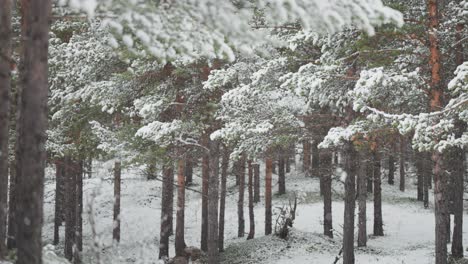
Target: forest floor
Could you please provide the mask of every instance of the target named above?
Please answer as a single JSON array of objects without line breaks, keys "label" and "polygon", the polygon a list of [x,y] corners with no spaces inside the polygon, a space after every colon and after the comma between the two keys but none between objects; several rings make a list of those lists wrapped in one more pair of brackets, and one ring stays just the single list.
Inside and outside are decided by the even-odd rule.
[{"label": "forest floor", "polygon": [[[299,264],[303,263],[332,264],[340,250],[343,219],[343,184],[336,179],[333,184],[333,226],[336,231],[334,240],[322,236],[323,204],[319,192],[319,182],[317,178],[307,178],[293,166],[291,172],[287,175],[286,182],[288,195],[279,196],[274,195],[273,202],[274,214],[273,219],[274,223],[280,207],[289,204],[289,198],[295,194],[298,198],[297,216],[288,241],[272,236],[264,236],[264,214],[263,189],[260,203],[255,205],[255,220],[256,234],[255,239],[237,238],[237,193],[232,176],[228,183],[229,189],[226,205],[225,251],[222,255],[222,263],[231,264],[264,263]],[[122,179],[121,232],[121,243],[117,246],[112,244],[113,208],[113,184],[109,164],[101,164],[94,173],[102,178],[85,179],[84,184],[85,200],[84,231],[84,247],[85,263],[99,255],[104,264],[134,263],[143,264],[158,263],[158,244],[159,235],[161,182],[157,180],[147,181],[140,170],[135,168],[123,171]],[[434,217],[432,199],[429,209],[424,209],[422,203],[416,200],[416,187],[411,171],[407,181],[407,191],[401,192],[398,188],[398,176],[394,186],[388,185],[385,173],[382,182],[383,216],[385,237],[372,237],[373,211],[372,195],[370,193],[367,208],[367,232],[369,236],[367,247],[355,249],[356,263],[403,264],[426,264],[434,262]],[[201,208],[201,193],[188,190],[186,194],[186,224],[185,235],[187,246],[200,247]],[[54,173],[51,169],[46,185],[45,202],[45,223],[44,228],[45,244],[52,243],[53,236],[54,202]],[[97,235],[93,238],[89,222],[89,210],[92,206],[96,222]],[[464,221],[464,244],[468,246],[468,221]],[[63,228],[61,228],[61,243],[54,250],[60,255],[63,251]],[[194,177],[195,184],[191,188],[199,190],[201,181],[197,173]],[[246,191],[246,205],[244,210],[247,232],[249,227]],[[273,176],[273,189],[277,190],[277,175]],[[99,250],[94,250],[92,245],[96,240],[100,245]],[[171,241],[171,255],[174,256],[173,235]],[[261,169],[262,177],[265,172]]]}]

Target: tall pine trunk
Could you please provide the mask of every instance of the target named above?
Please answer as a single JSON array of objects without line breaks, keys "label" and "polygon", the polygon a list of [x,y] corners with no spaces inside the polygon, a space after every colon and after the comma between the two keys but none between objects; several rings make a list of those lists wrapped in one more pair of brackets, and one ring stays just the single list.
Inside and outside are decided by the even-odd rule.
[{"label": "tall pine trunk", "polygon": [[305,174],[306,177],[312,176],[310,175],[311,163],[311,142],[310,144],[309,140],[304,140],[303,143],[303,170]]},{"label": "tall pine trunk", "polygon": [[245,181],[245,158],[243,154],[242,156],[238,162],[239,162],[239,169],[238,173],[239,177],[238,208],[237,207],[238,217],[238,237],[244,237],[245,233],[245,229],[244,208],[244,203]]},{"label": "tall pine trunk", "polygon": [[120,215],[121,193],[121,163],[122,162],[118,161],[114,163],[114,200],[113,221],[114,221],[113,226],[113,240],[118,243],[120,242],[120,228],[121,224]]},{"label": "tall pine trunk", "polygon": [[64,220],[64,192],[64,176],[65,178],[64,169],[64,159],[60,159],[56,161],[56,180],[55,199],[55,203],[54,226],[54,239],[53,244],[58,245],[60,237],[59,233],[60,229]]},{"label": "tall pine trunk", "polygon": [[178,166],[177,173],[177,200],[176,221],[175,244],[175,250],[176,256],[184,256],[185,254],[184,250],[186,246],[185,241],[185,237],[184,233],[185,229],[185,197],[186,173],[185,175],[186,170],[183,166],[187,164],[182,158],[179,158],[177,168]]},{"label": "tall pine trunk", "polygon": [[226,201],[227,183],[227,179],[229,164],[229,156],[230,154],[227,147],[225,146],[224,145],[223,150],[221,170],[221,190],[219,220],[219,250],[220,252],[224,251],[224,236],[225,216],[225,205]]},{"label": "tall pine trunk", "polygon": [[430,155],[430,153],[426,152],[425,151],[422,155],[422,162],[424,170],[423,171],[423,188],[424,200],[423,198],[424,208],[428,209],[429,205],[429,189],[430,183],[432,180],[432,166],[433,168],[432,161]]},{"label": "tall pine trunk", "polygon": [[254,176],[254,201],[255,203],[260,202],[260,164],[253,164]]},{"label": "tall pine trunk", "polygon": [[250,159],[248,162],[248,194],[249,214],[249,233],[247,239],[253,239],[255,235],[255,220],[254,215],[253,186],[253,169],[252,162]]},{"label": "tall pine trunk", "polygon": [[219,187],[219,142],[216,140],[211,140],[210,143],[210,172],[208,198],[208,222],[209,220],[208,229],[208,264],[219,264],[219,250],[218,217]]},{"label": "tall pine trunk", "polygon": [[81,263],[81,254],[83,247],[83,221],[82,217],[83,209],[83,190],[84,164],[82,160],[76,164],[77,168],[75,178],[76,176],[76,198],[75,202],[76,202],[75,206],[76,228],[75,241],[76,249],[74,253],[74,264],[78,264]]},{"label": "tall pine trunk", "polygon": [[374,236],[384,236],[383,227],[382,207],[381,194],[381,155],[377,149],[372,152],[373,157],[372,159],[373,165],[374,187],[374,213],[373,232]]},{"label": "tall pine trunk", "polygon": [[2,7],[0,10],[0,260],[4,258],[7,252],[6,237],[7,233],[8,183],[9,173],[8,169],[9,161],[9,139],[10,103],[11,81],[10,67],[11,53],[11,47],[12,31],[11,24],[12,0],[0,0],[0,6]]},{"label": "tall pine trunk", "polygon": [[364,151],[360,151],[359,165],[359,169],[357,177],[357,184],[358,196],[357,194],[359,212],[358,215],[358,247],[365,247],[367,244],[367,214],[366,210],[367,194],[367,185],[366,187],[367,179],[367,156]]},{"label": "tall pine trunk", "polygon": [[17,242],[17,264],[35,264],[42,263],[42,237],[43,211],[44,175],[46,160],[46,152],[45,148],[47,124],[48,68],[48,48],[49,24],[51,9],[51,0],[22,0],[22,32],[23,48],[21,80],[22,92],[20,107],[21,111],[19,138],[20,163],[21,171],[16,188],[21,195],[17,201],[17,210],[18,228],[16,236]]},{"label": "tall pine trunk", "polygon": [[[464,177],[465,169],[464,165],[465,155],[464,150],[458,148],[453,151],[453,165],[452,177],[454,184],[454,203],[453,207],[454,211],[454,225],[452,242],[451,253],[454,258],[458,259],[463,258],[463,206],[464,184]],[[464,60],[462,39],[463,35],[464,24],[458,23],[455,30],[455,41],[458,43],[455,48],[455,58],[457,65],[463,64]],[[466,125],[458,119],[456,125],[457,133],[456,137],[460,137],[462,133],[466,130]]]},{"label": "tall pine trunk", "polygon": [[65,194],[65,239],[64,256],[69,260],[73,260],[74,251],[76,240],[76,173],[77,167],[75,163],[69,155],[65,159],[65,175],[66,179],[65,186],[66,193]]},{"label": "tall pine trunk", "polygon": [[265,235],[270,235],[272,232],[272,165],[273,161],[271,157],[272,156],[267,156],[265,164],[266,168],[265,173],[266,174],[265,181]]},{"label": "tall pine trunk", "polygon": [[[208,235],[208,196],[209,176],[210,178],[209,171],[209,153],[205,152],[202,157],[202,212],[201,235],[201,250],[206,252],[208,249],[207,241]],[[209,135],[206,131],[202,136],[202,144],[209,150]]]},{"label": "tall pine trunk", "polygon": [[281,195],[286,194],[286,185],[285,180],[286,182],[285,175],[285,159],[283,155],[281,154],[279,155],[278,170],[279,170],[278,175],[278,194]]},{"label": "tall pine trunk", "polygon": [[416,153],[415,162],[417,177],[417,200],[419,201],[423,201],[424,199],[424,167],[423,163],[422,154],[420,153]]},{"label": "tall pine trunk", "polygon": [[[436,264],[447,264],[447,242],[449,234],[447,232],[448,221],[449,217],[447,195],[447,177],[445,171],[441,152],[434,151],[432,157],[434,164],[434,192],[435,220],[436,224],[435,229],[435,242]],[[431,69],[430,96],[430,101],[431,111],[439,111],[442,107],[443,90],[441,80],[441,58],[438,34],[437,32],[439,28],[439,9],[437,0],[428,0],[429,38],[429,48],[430,52],[429,63]]]},{"label": "tall pine trunk", "polygon": [[[311,163],[311,174],[313,175],[317,175],[319,167],[319,155],[318,142],[319,141],[315,140],[311,143],[311,154],[312,158]],[[321,184],[320,186],[322,186]]]},{"label": "tall pine trunk", "polygon": [[406,145],[405,138],[402,136],[400,136],[400,156],[399,163],[400,179],[400,186],[399,184],[400,191],[405,191],[405,181],[406,175],[405,171],[406,153]]},{"label": "tall pine trunk", "polygon": [[394,185],[395,166],[395,158],[392,152],[391,154],[391,150],[392,151],[391,149],[388,158],[388,165],[389,169],[388,178],[388,184],[390,185]]},{"label": "tall pine trunk", "polygon": [[345,157],[345,167],[347,175],[345,181],[345,198],[344,196],[345,203],[344,214],[343,237],[343,264],[355,264],[354,247],[354,229],[355,207],[355,186],[356,164],[356,158],[357,154],[352,143],[350,142],[345,145],[344,155]]},{"label": "tall pine trunk", "polygon": [[171,220],[173,212],[172,211],[172,206],[169,204],[172,202],[173,190],[173,175],[174,173],[173,168],[172,161],[167,161],[163,166],[162,192],[161,207],[161,213],[160,236],[159,255],[159,259],[165,258],[169,258],[169,239],[171,228],[172,221]]},{"label": "tall pine trunk", "polygon": [[186,154],[185,167],[184,173],[185,175],[185,184],[187,185],[191,185],[193,182],[193,158],[191,154],[189,153]]},{"label": "tall pine trunk", "polygon": [[324,225],[324,235],[329,236],[327,237],[333,238],[332,211],[332,172],[331,168],[332,158],[332,154],[329,150],[325,149],[320,151],[320,156],[319,168],[320,176],[323,182],[323,197],[324,209],[323,213]]}]

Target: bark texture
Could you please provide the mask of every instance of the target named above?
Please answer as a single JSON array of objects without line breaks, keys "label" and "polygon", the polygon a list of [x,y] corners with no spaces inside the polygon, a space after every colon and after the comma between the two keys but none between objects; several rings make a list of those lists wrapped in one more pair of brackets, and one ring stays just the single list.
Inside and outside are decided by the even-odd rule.
[{"label": "bark texture", "polygon": [[253,169],[252,162],[250,159],[248,162],[248,194],[249,214],[249,233],[247,239],[253,239],[255,235],[255,220],[254,215],[253,186]]},{"label": "bark texture", "polygon": [[16,235],[17,243],[17,264],[35,264],[42,263],[42,237],[44,181],[44,173],[46,162],[46,152],[45,147],[47,124],[48,70],[48,52],[49,22],[51,10],[51,0],[22,0],[22,35],[23,45],[21,81],[22,93],[20,106],[21,110],[19,138],[19,150],[21,157],[18,166],[21,170],[16,188],[21,195],[17,201],[18,230]]},{"label": "bark texture", "polygon": [[244,207],[244,203],[245,181],[245,159],[246,158],[242,157],[239,161],[239,169],[238,173],[239,177],[238,208],[237,207],[238,217],[238,237],[244,237],[245,233],[245,228]]},{"label": "bark texture", "polygon": [[218,212],[219,190],[219,142],[215,140],[210,141],[210,172],[208,198],[208,222],[209,220],[208,229],[208,264],[219,264],[219,248],[218,221]]},{"label": "bark texture", "polygon": [[9,142],[10,104],[11,82],[11,72],[10,74],[12,32],[11,23],[12,0],[0,0],[1,9],[0,10],[0,260],[4,258],[7,252],[6,237],[7,233],[8,197],[8,183],[9,173],[8,169],[9,161]]},{"label": "bark texture", "polygon": [[360,155],[359,164],[359,169],[357,177],[358,191],[358,197],[357,195],[359,211],[358,216],[358,247],[365,247],[367,244],[367,224],[366,226],[367,218],[366,206],[367,198],[367,155],[361,150]]},{"label": "bark texture", "polygon": [[390,152],[388,159],[389,174],[388,175],[388,184],[390,185],[394,185],[394,181],[395,167],[395,158],[393,154],[391,153]]},{"label": "bark texture", "polygon": [[221,170],[221,191],[220,195],[221,195],[220,199],[219,226],[219,250],[220,252],[224,251],[224,237],[225,215],[225,207],[226,199],[227,183],[227,179],[229,164],[229,156],[230,154],[228,149],[224,145],[223,150]]},{"label": "bark texture", "polygon": [[400,186],[399,184],[400,191],[405,191],[405,180],[406,176],[405,169],[406,153],[406,142],[404,137],[400,137],[400,157],[399,161],[400,161],[399,167],[400,177]]},{"label": "bark texture", "polygon": [[374,150],[372,154],[373,156],[373,165],[374,187],[374,215],[373,232],[374,236],[384,236],[383,227],[382,207],[381,188],[381,155],[378,150]]},{"label": "bark texture", "polygon": [[345,198],[344,196],[345,204],[344,214],[343,237],[343,264],[355,264],[354,247],[354,229],[355,207],[355,198],[356,194],[355,189],[356,163],[357,154],[352,143],[347,143],[345,147],[344,153],[345,159],[345,167],[347,175],[345,181]]},{"label": "bark texture", "polygon": [[119,161],[114,163],[114,198],[113,219],[114,223],[113,224],[113,239],[116,243],[120,242],[120,229],[121,223],[120,219],[121,189],[121,162]]},{"label": "bark texture", "polygon": [[[208,235],[208,199],[209,173],[209,153],[204,153],[202,157],[202,212],[201,235],[201,250],[206,252],[208,249],[207,241]],[[208,133],[205,133],[202,137],[202,145],[209,149],[209,140]]]},{"label": "bark texture", "polygon": [[260,164],[253,164],[254,176],[254,201],[255,203],[260,202]]},{"label": "bark texture", "polygon": [[320,150],[320,156],[319,168],[320,176],[323,182],[323,197],[324,209],[323,213],[324,225],[324,235],[329,236],[327,237],[333,238],[332,212],[332,188],[331,190],[332,182],[332,169],[331,165],[332,161],[332,153],[328,150]]},{"label": "bark texture", "polygon": [[265,173],[266,173],[265,182],[265,235],[270,235],[272,232],[272,165],[273,161],[271,157],[267,157],[265,163],[266,168]]},{"label": "bark texture", "polygon": [[173,196],[173,166],[171,162],[167,162],[163,167],[163,178],[162,189],[161,212],[160,240],[159,253],[159,259],[165,258],[169,258],[169,239],[171,227],[172,207],[168,204],[172,201],[171,197]]}]

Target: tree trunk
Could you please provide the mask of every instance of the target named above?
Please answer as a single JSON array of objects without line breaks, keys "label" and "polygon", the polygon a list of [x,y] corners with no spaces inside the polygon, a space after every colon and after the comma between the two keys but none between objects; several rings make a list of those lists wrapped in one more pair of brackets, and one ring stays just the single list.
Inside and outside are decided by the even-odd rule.
[{"label": "tree trunk", "polygon": [[173,167],[172,162],[168,161],[163,167],[163,179],[162,186],[161,213],[160,238],[159,255],[159,259],[168,258],[169,256],[169,239],[171,227],[170,226],[172,221],[170,220],[172,217],[172,207],[169,203],[173,200],[171,198],[173,195]]},{"label": "tree trunk", "polygon": [[423,201],[424,199],[424,169],[425,169],[423,164],[422,155],[421,153],[416,153],[415,162],[417,177],[417,200],[419,201]]},{"label": "tree trunk", "polygon": [[333,238],[332,212],[332,168],[331,164],[332,162],[332,153],[328,150],[325,149],[320,151],[320,156],[319,168],[320,176],[323,182],[323,195],[324,209],[323,213],[324,225],[324,235],[329,236],[327,237]]},{"label": "tree trunk", "polygon": [[432,167],[433,167],[431,158],[429,153],[425,152],[423,153],[422,154],[422,162],[424,170],[423,171],[423,186],[424,200],[423,202],[426,209],[429,207],[429,186],[432,179]]},{"label": "tree trunk", "polygon": [[278,185],[279,189],[278,190],[278,194],[281,195],[286,194],[285,174],[285,160],[283,156],[284,155],[278,155],[280,156],[279,160],[278,169],[279,170],[278,177]]},{"label": "tree trunk", "polygon": [[76,214],[76,239],[75,241],[77,250],[74,259],[75,263],[81,263],[81,253],[83,249],[83,220],[82,216],[83,212],[83,187],[84,167],[84,163],[82,159],[77,165],[78,170],[76,176]]},{"label": "tree trunk", "polygon": [[23,65],[21,76],[22,93],[20,106],[21,112],[19,139],[20,161],[21,173],[16,187],[21,196],[17,201],[17,217],[22,221],[18,221],[17,240],[17,264],[33,264],[42,263],[42,237],[44,181],[44,174],[46,162],[46,152],[45,148],[47,124],[48,70],[48,49],[49,25],[51,6],[51,0],[22,0],[22,15]]},{"label": "tree trunk", "polygon": [[[17,106],[16,112],[16,126],[15,130],[17,131],[16,135],[15,146],[15,158],[10,167],[10,181],[9,204],[8,227],[8,231],[7,248],[10,250],[16,248],[16,241],[17,227],[18,227],[16,219],[17,212],[17,208],[16,208],[19,197],[17,190],[19,175],[21,169],[19,166],[19,158],[20,160],[19,151],[19,136],[20,124],[19,120],[20,116],[20,108]],[[20,97],[20,86],[17,93],[17,105]],[[64,220],[64,215],[62,215],[62,216]]]},{"label": "tree trunk", "polygon": [[238,208],[238,237],[244,237],[245,233],[245,229],[244,208],[244,202],[245,180],[245,158],[243,155],[239,161],[239,187]]},{"label": "tree trunk", "polygon": [[114,220],[113,227],[113,240],[118,243],[120,242],[120,228],[121,224],[120,217],[121,192],[121,161],[116,161],[114,167],[114,201],[113,222]]},{"label": "tree trunk", "polygon": [[[249,233],[247,239],[253,239],[255,234],[255,226],[254,211],[253,190],[253,169],[252,162],[250,159],[248,162],[248,190],[249,218],[249,222],[250,226]],[[280,167],[280,173],[281,171],[281,165]],[[283,158],[283,162],[284,164],[284,160]]]},{"label": "tree trunk", "polygon": [[405,139],[402,135],[400,138],[400,162],[399,166],[400,176],[400,186],[399,184],[400,191],[405,191],[405,170],[406,152],[406,146]]},{"label": "tree trunk", "polygon": [[[369,159],[368,159],[365,161],[366,167],[366,171],[367,177],[366,175],[367,181],[367,192],[369,193],[373,193],[373,162]],[[366,157],[368,158],[370,157]]]},{"label": "tree trunk", "polygon": [[[209,176],[209,153],[204,153],[202,157],[202,214],[201,237],[201,250],[206,252],[208,249],[207,241],[208,235],[208,198]],[[202,137],[202,145],[209,149],[209,137],[207,132]]]},{"label": "tree trunk", "polygon": [[64,187],[64,159],[59,159],[56,163],[56,180],[55,199],[55,203],[54,226],[54,239],[53,244],[58,246],[60,236],[59,235],[59,230],[64,220],[63,216],[64,206],[64,195],[65,193],[63,189]]},{"label": "tree trunk", "polygon": [[260,164],[253,164],[254,174],[254,201],[255,203],[260,202]]},{"label": "tree trunk", "polygon": [[186,246],[184,233],[185,227],[185,197],[186,173],[185,175],[186,169],[184,166],[188,160],[179,159],[178,162],[177,185],[177,199],[176,222],[175,245],[175,252],[176,256],[185,256],[184,250]]},{"label": "tree trunk", "polygon": [[[436,264],[447,264],[447,246],[446,244],[448,236],[447,231],[448,210],[447,191],[447,176],[444,172],[443,161],[441,155],[438,151],[434,151],[432,157],[434,163],[434,192],[435,220],[436,224],[435,229],[435,242]],[[441,69],[441,57],[438,37],[437,32],[439,28],[439,19],[438,0],[428,0],[429,37],[429,45],[430,55],[429,64],[431,69],[430,96],[430,101],[431,111],[439,111],[442,107],[443,89],[441,85],[441,77],[440,73]]]},{"label": "tree trunk", "polygon": [[7,252],[6,237],[7,233],[8,183],[9,173],[8,169],[9,161],[9,126],[11,80],[10,66],[12,34],[11,22],[12,0],[0,0],[0,6],[2,7],[0,11],[0,125],[0,208],[0,260],[5,258]]},{"label": "tree trunk", "polygon": [[227,183],[227,179],[229,164],[229,156],[230,154],[228,148],[224,145],[223,151],[221,171],[221,196],[220,201],[219,224],[219,250],[220,252],[224,251],[224,236],[225,216],[225,207],[226,199]]},{"label": "tree trunk", "polygon": [[[463,149],[455,149],[453,155],[453,168],[452,177],[454,184],[454,202],[453,206],[454,212],[454,225],[452,242],[451,253],[454,258],[459,259],[463,258],[463,206],[464,184],[464,175],[465,169],[464,164],[465,154]],[[463,50],[463,46],[462,42],[464,25],[460,23],[456,25],[455,41],[459,44],[455,48],[456,53],[455,58],[457,65],[461,65],[464,61]],[[467,126],[458,120],[456,127],[458,131],[457,137],[461,136],[466,127]]]},{"label": "tree trunk", "polygon": [[388,183],[390,185],[394,185],[394,181],[395,167],[395,159],[393,154],[391,153],[390,153],[388,158],[389,166]]},{"label": "tree trunk", "polygon": [[372,154],[373,154],[373,165],[374,187],[374,215],[373,232],[374,236],[384,236],[383,227],[382,207],[381,194],[381,155],[378,150],[374,150]]},{"label": "tree trunk", "polygon": [[185,173],[184,171],[185,177],[185,184],[187,185],[191,185],[193,182],[193,163],[192,159],[193,159],[192,155],[189,153],[188,152],[186,156],[185,167]]},{"label": "tree trunk", "polygon": [[219,264],[219,250],[218,217],[219,186],[219,142],[215,140],[210,141],[210,168],[209,189],[209,193],[208,222],[209,220],[208,229],[208,264]]},{"label": "tree trunk", "polygon": [[311,145],[309,141],[308,140],[304,140],[303,145],[303,170],[304,172],[306,177],[312,176],[310,175],[311,163]]},{"label": "tree trunk", "polygon": [[273,161],[270,155],[266,159],[265,164],[266,168],[265,173],[266,174],[265,181],[265,235],[270,235],[272,232],[272,165]]},{"label": "tree trunk", "polygon": [[362,150],[359,154],[360,158],[359,170],[357,177],[358,191],[358,197],[357,195],[359,211],[358,216],[358,247],[365,247],[367,244],[367,215],[366,211],[367,193],[367,185],[366,187],[367,179],[367,155]]},{"label": "tree trunk", "polygon": [[76,173],[77,167],[75,163],[70,156],[65,158],[65,174],[66,178],[65,187],[66,192],[65,195],[65,240],[64,255],[70,262],[73,258],[76,239]]},{"label": "tree trunk", "polygon": [[[319,153],[318,144],[317,140],[314,140],[311,144],[311,154],[312,158],[311,163],[311,174],[316,176],[319,168]],[[321,184],[320,186],[322,186]],[[321,193],[322,195],[322,192]]]},{"label": "tree trunk", "polygon": [[352,143],[347,143],[345,147],[344,153],[345,159],[345,166],[347,175],[345,181],[345,196],[344,198],[345,202],[344,215],[343,238],[343,264],[355,264],[354,249],[354,228],[355,206],[355,185],[356,163],[356,152]]}]

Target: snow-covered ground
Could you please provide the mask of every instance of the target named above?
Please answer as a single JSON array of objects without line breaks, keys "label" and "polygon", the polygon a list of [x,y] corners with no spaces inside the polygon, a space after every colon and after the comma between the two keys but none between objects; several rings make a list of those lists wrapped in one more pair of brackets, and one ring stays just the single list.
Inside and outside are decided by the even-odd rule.
[{"label": "snow-covered ground", "polygon": [[[276,208],[288,204],[288,196],[297,193],[299,203],[294,227],[288,240],[282,240],[273,236],[264,236],[264,212],[263,195],[261,202],[255,205],[256,231],[256,239],[247,241],[243,238],[237,238],[237,194],[232,177],[229,182],[229,194],[227,199],[225,240],[226,250],[222,255],[223,263],[280,263],[284,264],[317,263],[333,263],[341,247],[340,234],[342,230],[343,216],[343,184],[337,181],[333,183],[334,194],[333,209],[333,224],[337,234],[333,240],[322,236],[323,205],[319,193],[319,183],[317,178],[306,178],[293,167],[286,179],[288,194],[280,197],[274,196],[273,206],[277,212]],[[160,216],[160,205],[161,183],[156,180],[148,182],[137,168],[124,171],[122,184],[121,235],[121,242],[118,247],[112,245],[112,217],[113,187],[110,173],[106,166],[100,166],[95,174],[100,175],[102,179],[85,179],[85,197],[90,197],[91,193],[99,191],[92,206],[96,215],[98,239],[102,244],[100,254],[105,264],[110,263],[139,263],[143,264],[158,263],[158,247]],[[401,263],[421,264],[434,263],[434,217],[432,203],[430,209],[424,209],[422,203],[415,200],[416,194],[414,183],[409,178],[406,192],[400,192],[397,186],[389,186],[384,178],[382,186],[383,192],[383,203],[384,237],[369,237],[368,247],[356,249],[356,263],[403,264]],[[186,194],[186,245],[200,247],[201,208],[201,198],[199,193],[188,190]],[[51,177],[46,184],[45,224],[44,229],[45,243],[51,243],[53,236],[54,196],[54,181]],[[87,258],[96,254],[91,251],[93,241],[88,220],[89,214],[84,215],[85,254]],[[368,220],[367,233],[372,235],[373,204],[369,200],[367,208]],[[195,185],[190,188],[200,189],[200,178],[195,174]],[[246,198],[245,214],[247,231],[249,226],[247,202]],[[59,245],[55,250],[61,254],[63,245]],[[174,255],[173,239],[171,241],[171,254]],[[276,179],[274,174],[274,188],[277,190]],[[464,230],[468,230],[468,224],[465,220]],[[465,244],[468,244],[468,238],[465,231]]]}]

